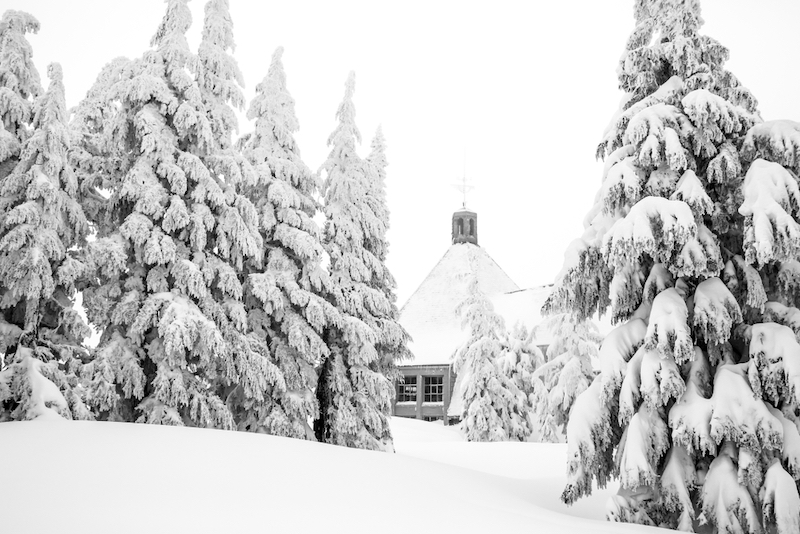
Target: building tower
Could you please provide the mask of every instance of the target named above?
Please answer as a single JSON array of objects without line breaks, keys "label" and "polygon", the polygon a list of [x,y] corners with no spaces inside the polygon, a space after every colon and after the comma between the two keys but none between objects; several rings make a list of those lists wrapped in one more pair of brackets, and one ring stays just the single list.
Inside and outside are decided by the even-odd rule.
[{"label": "building tower", "polygon": [[468,209],[464,206],[459,210],[453,213],[452,220],[452,244],[470,243],[478,246],[477,219],[477,213]]}]

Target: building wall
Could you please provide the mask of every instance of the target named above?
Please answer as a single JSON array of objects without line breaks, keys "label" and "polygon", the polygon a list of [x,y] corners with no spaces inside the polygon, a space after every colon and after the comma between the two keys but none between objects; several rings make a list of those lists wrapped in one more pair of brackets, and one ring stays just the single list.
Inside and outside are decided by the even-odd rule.
[{"label": "building wall", "polygon": [[[395,384],[396,397],[393,405],[393,415],[419,419],[443,419],[446,425],[448,421],[446,415],[451,399],[455,378],[455,374],[451,365],[417,365],[415,366],[402,366],[398,369],[406,380]],[[436,378],[441,376],[441,402],[425,402],[425,381],[426,377]],[[416,382],[416,398],[412,400],[401,400],[400,390],[403,384],[410,386],[412,382]]]}]

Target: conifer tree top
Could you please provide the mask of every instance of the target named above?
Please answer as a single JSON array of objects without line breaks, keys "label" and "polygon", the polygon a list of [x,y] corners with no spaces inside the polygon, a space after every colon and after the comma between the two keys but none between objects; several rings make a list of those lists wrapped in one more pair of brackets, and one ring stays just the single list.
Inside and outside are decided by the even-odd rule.
[{"label": "conifer tree top", "polygon": [[242,109],[244,105],[244,98],[240,89],[244,84],[243,76],[236,62],[228,52],[232,53],[236,50],[233,35],[233,24],[230,14],[228,0],[209,0],[205,6],[204,24],[198,54],[199,65],[198,84],[223,102],[230,102],[237,109]]},{"label": "conifer tree top", "polygon": [[10,156],[17,154],[21,143],[25,139],[31,111],[32,99],[41,94],[42,90],[39,74],[32,60],[32,47],[25,37],[25,33],[37,33],[40,23],[31,15],[25,12],[9,10],[5,12],[0,20],[0,164]]},{"label": "conifer tree top", "polygon": [[38,72],[32,61],[32,48],[25,37],[25,33],[37,33],[40,28],[38,20],[26,12],[10,10],[4,13],[0,23],[0,88],[7,88],[25,98],[38,95],[41,90],[41,84]]},{"label": "conifer tree top", "polygon": [[151,41],[151,45],[161,50],[174,48],[189,50],[185,35],[192,23],[192,17],[190,8],[188,6],[188,0],[165,0],[168,5],[167,11]]},{"label": "conifer tree top", "polygon": [[350,155],[356,153],[356,143],[361,143],[361,136],[355,122],[355,107],[353,101],[353,96],[355,89],[355,73],[351,70],[345,83],[345,95],[337,110],[336,115],[339,123],[328,139],[328,146],[336,147],[340,147],[342,152]]}]

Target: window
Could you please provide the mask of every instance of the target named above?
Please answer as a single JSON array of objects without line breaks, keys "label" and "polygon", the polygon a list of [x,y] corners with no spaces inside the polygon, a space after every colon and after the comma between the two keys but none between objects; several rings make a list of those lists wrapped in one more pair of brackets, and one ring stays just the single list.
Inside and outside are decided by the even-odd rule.
[{"label": "window", "polygon": [[431,403],[443,402],[443,376],[426,376],[424,379],[424,402]]},{"label": "window", "polygon": [[458,220],[457,218],[457,235],[459,236],[464,235],[464,223],[463,218],[459,218]]},{"label": "window", "polygon": [[398,387],[397,402],[416,402],[417,398],[417,376],[406,376],[403,382],[398,382],[397,387]]},{"label": "window", "polygon": [[469,235],[473,237],[475,236],[475,220],[473,219],[469,219]]}]

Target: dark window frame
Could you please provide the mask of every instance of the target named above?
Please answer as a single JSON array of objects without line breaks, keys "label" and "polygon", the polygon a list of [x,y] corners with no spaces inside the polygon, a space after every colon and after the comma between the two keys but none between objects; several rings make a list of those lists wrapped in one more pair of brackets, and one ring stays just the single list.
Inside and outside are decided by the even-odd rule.
[{"label": "dark window frame", "polygon": [[441,374],[436,376],[425,376],[423,382],[424,389],[423,390],[424,395],[423,400],[424,403],[440,403],[444,402],[444,378]]},{"label": "dark window frame", "polygon": [[417,400],[418,391],[417,376],[406,376],[403,381],[398,381],[397,388],[397,402],[416,402]]}]

